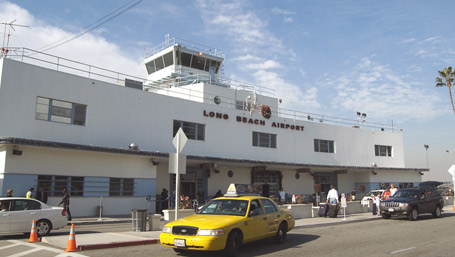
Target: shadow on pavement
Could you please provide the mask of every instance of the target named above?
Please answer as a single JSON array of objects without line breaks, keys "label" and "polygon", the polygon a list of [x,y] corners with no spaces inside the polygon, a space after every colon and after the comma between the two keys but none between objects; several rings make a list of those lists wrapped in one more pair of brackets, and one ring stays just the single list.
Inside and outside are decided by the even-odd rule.
[{"label": "shadow on pavement", "polygon": [[[272,239],[265,239],[243,245],[240,249],[238,256],[241,257],[246,257],[259,256],[265,254],[270,254],[274,252],[282,251],[286,249],[297,247],[302,247],[299,245],[318,239],[320,236],[301,234],[288,234],[286,240],[283,244],[275,244]],[[222,252],[214,252],[192,251],[179,253],[177,256],[200,257],[223,256]]]}]

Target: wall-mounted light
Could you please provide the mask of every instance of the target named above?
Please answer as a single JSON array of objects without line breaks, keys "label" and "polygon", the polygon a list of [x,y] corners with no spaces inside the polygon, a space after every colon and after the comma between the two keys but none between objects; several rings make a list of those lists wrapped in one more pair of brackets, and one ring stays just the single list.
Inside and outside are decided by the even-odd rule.
[{"label": "wall-mounted light", "polygon": [[137,150],[140,148],[138,146],[133,143],[132,142],[129,146],[129,149],[132,150]]},{"label": "wall-mounted light", "polygon": [[372,173],[373,175],[377,175],[377,172],[373,170]]},{"label": "wall-mounted light", "polygon": [[158,166],[159,164],[158,160],[157,162],[156,159],[152,158],[151,157],[150,162],[151,162],[153,166]]},{"label": "wall-mounted light", "polygon": [[234,171],[230,170],[228,172],[228,177],[233,177],[233,172]]},{"label": "wall-mounted light", "polygon": [[12,154],[14,155],[21,156],[23,151],[18,149],[18,146],[13,146],[13,149]]}]

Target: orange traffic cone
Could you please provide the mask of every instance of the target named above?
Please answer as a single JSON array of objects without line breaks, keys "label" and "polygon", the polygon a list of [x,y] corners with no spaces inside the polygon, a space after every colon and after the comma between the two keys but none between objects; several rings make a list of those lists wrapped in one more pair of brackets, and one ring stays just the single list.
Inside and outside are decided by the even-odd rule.
[{"label": "orange traffic cone", "polygon": [[74,228],[75,227],[74,224],[72,224],[69,236],[69,241],[68,239],[67,248],[63,251],[67,252],[71,252],[78,251],[76,247],[76,242]]},{"label": "orange traffic cone", "polygon": [[37,221],[33,220],[30,234],[29,243],[39,242],[38,235],[37,236],[36,222]]},{"label": "orange traffic cone", "polygon": [[455,210],[455,196],[454,199],[453,210]]}]

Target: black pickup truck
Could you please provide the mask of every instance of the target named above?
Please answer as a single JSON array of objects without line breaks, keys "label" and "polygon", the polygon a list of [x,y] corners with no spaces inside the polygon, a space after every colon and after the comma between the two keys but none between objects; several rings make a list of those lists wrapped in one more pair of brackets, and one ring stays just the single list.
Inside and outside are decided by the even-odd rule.
[{"label": "black pickup truck", "polygon": [[443,199],[436,187],[442,182],[421,182],[417,188],[411,188],[399,189],[395,195],[389,199],[382,201],[380,207],[381,214],[383,219],[389,219],[393,216],[407,216],[409,220],[417,220],[419,214],[426,213],[432,213],[433,217],[437,218],[441,216],[441,211],[444,205]]}]

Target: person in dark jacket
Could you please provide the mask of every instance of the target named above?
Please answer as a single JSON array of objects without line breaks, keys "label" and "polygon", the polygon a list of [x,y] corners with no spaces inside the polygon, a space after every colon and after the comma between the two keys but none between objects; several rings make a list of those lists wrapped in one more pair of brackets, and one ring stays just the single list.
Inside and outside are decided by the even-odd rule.
[{"label": "person in dark jacket", "polygon": [[47,203],[48,199],[48,195],[46,191],[45,192],[44,188],[40,187],[37,193],[36,198],[38,200],[44,203]]},{"label": "person in dark jacket", "polygon": [[63,207],[66,212],[67,217],[68,221],[71,221],[72,219],[71,213],[69,207],[70,201],[69,197],[70,198],[66,188],[64,189],[63,190],[63,198],[61,202],[59,203],[59,207],[63,202]]},{"label": "person in dark jacket", "polygon": [[216,198],[224,196],[223,195],[221,191],[222,190],[218,190],[214,197],[212,198]]}]

